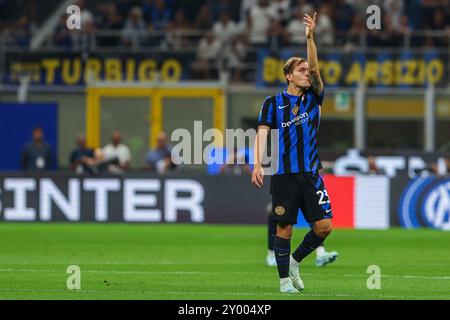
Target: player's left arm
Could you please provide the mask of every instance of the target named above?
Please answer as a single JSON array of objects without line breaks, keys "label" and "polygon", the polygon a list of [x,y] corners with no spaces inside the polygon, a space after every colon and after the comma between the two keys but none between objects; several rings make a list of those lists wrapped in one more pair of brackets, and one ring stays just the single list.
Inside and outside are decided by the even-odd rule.
[{"label": "player's left arm", "polygon": [[307,39],[307,53],[311,83],[311,86],[315,93],[320,96],[323,90],[323,82],[321,78],[320,73],[318,60],[317,53],[317,49],[314,40],[314,32],[316,24],[317,18],[317,13],[315,12],[312,19],[308,14],[305,14],[304,19],[304,23],[306,27],[305,31]]}]

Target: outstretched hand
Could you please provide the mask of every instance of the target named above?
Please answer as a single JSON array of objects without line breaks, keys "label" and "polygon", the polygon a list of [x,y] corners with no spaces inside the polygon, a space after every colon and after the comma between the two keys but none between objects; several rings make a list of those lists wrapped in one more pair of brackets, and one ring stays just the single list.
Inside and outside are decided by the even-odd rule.
[{"label": "outstretched hand", "polygon": [[317,14],[315,11],[312,19],[308,14],[305,13],[304,18],[304,22],[303,22],[306,26],[305,33],[307,38],[308,38],[313,35],[316,25],[317,18]]}]

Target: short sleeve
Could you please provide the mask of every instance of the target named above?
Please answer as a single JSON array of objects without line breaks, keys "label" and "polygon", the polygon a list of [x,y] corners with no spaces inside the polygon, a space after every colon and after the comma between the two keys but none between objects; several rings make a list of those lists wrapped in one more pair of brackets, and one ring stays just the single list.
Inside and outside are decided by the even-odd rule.
[{"label": "short sleeve", "polygon": [[268,97],[267,96],[260,110],[257,123],[259,127],[259,125],[266,125],[270,127],[272,126],[273,122],[273,105],[272,101],[273,101],[272,97]]}]

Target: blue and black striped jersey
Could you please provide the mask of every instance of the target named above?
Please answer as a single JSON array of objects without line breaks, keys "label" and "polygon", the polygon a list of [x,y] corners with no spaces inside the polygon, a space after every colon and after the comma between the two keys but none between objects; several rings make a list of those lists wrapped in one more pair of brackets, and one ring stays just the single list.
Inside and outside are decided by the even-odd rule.
[{"label": "blue and black striped jersey", "polygon": [[300,96],[294,96],[289,94],[285,91],[279,93],[274,96],[267,97],[261,108],[258,119],[258,125],[266,125],[273,129],[279,129],[278,151],[278,170],[275,174],[282,174],[317,171],[322,168],[318,153],[316,137],[320,121],[320,106],[323,102],[324,92],[318,95],[310,88]]}]

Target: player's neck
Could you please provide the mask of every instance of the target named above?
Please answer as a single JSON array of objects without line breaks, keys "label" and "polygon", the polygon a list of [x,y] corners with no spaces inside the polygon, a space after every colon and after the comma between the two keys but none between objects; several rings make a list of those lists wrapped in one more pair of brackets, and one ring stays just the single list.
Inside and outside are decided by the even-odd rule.
[{"label": "player's neck", "polygon": [[301,96],[306,90],[306,89],[301,87],[295,86],[290,86],[290,84],[286,90],[286,92],[290,95],[297,96]]}]

